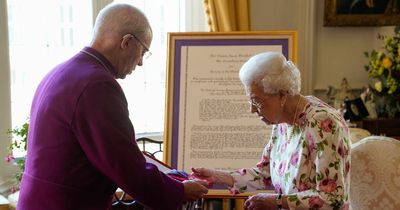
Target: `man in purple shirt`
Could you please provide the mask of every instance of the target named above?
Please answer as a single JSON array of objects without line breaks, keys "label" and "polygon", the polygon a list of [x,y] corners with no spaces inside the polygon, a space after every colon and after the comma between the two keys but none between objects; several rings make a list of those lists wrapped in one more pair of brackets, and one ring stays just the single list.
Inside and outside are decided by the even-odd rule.
[{"label": "man in purple shirt", "polygon": [[42,81],[38,87],[34,97],[31,109],[26,166],[22,180],[20,195],[17,208],[23,210],[102,210],[110,208],[113,193],[119,187],[132,196],[139,202],[152,209],[175,210],[185,201],[191,201],[199,198],[208,190],[196,181],[177,182],[159,171],[155,165],[146,162],[135,141],[135,133],[129,117],[126,98],[116,79],[125,77],[133,71],[136,65],[142,66],[144,54],[148,52],[152,38],[151,28],[144,14],[136,8],[125,4],[112,4],[105,7],[98,15],[94,28],[94,37],[89,47],[86,47],[70,59],[54,68]]}]

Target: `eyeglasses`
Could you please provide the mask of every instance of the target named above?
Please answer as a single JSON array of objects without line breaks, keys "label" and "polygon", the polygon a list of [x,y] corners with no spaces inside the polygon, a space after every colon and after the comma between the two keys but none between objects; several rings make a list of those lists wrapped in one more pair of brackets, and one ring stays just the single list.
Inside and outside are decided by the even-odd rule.
[{"label": "eyeglasses", "polygon": [[148,59],[152,54],[149,50],[148,46],[147,48],[146,46],[137,36],[133,34],[128,34],[134,37],[142,46],[145,50],[146,51],[142,53],[142,57],[146,59]]},{"label": "eyeglasses", "polygon": [[266,98],[262,99],[262,100],[257,102],[254,98],[252,98],[247,102],[251,105],[250,106],[254,107],[258,110],[260,110],[262,105],[263,105],[266,100]]}]

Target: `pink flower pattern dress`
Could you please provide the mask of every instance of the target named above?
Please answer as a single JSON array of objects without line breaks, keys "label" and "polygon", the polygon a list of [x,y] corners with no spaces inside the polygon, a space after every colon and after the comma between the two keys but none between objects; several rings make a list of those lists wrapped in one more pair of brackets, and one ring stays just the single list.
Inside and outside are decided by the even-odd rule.
[{"label": "pink flower pattern dress", "polygon": [[253,168],[245,169],[241,169],[231,173],[235,180],[235,184],[230,190],[233,194],[266,189],[273,187],[276,193],[280,193],[287,196],[290,209],[349,209],[350,155],[350,143],[348,127],[345,121],[337,111],[316,97],[311,96],[307,96],[308,103],[298,116],[296,126],[291,126],[285,123],[274,125],[271,138],[265,148],[260,162]]}]

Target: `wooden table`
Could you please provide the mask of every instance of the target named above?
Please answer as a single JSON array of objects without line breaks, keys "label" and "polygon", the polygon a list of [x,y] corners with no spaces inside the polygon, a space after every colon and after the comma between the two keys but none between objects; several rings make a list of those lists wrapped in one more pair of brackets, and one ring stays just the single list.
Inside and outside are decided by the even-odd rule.
[{"label": "wooden table", "polygon": [[381,135],[398,139],[400,140],[400,118],[393,119],[385,118],[379,118],[377,119],[365,119],[361,121],[356,122],[357,126],[357,127],[362,128],[367,130],[373,135]]},{"label": "wooden table", "polygon": [[9,210],[9,204],[10,204],[8,200],[4,197],[0,195],[0,210]]},{"label": "wooden table", "polygon": [[[210,189],[208,193],[203,196],[203,208],[201,209],[205,210],[209,209],[213,202],[217,200],[221,200],[222,204],[222,210],[227,210],[231,209],[240,210],[244,210],[244,203],[247,198],[258,193],[272,192],[274,191],[269,190],[265,190],[249,193],[243,193],[235,195],[233,195],[227,190],[220,190]],[[129,201],[133,199],[132,197],[126,194],[125,198],[124,199],[125,201]],[[123,192],[120,188],[116,192],[116,196],[121,196]]]},{"label": "wooden table", "polygon": [[[203,209],[205,210],[210,209],[211,202],[214,200],[221,200],[222,204],[222,210],[227,210],[231,209],[240,210],[244,210],[244,203],[246,199],[250,196],[257,194],[255,193],[243,193],[235,195],[233,195],[227,190],[218,190],[211,189],[208,193],[203,196]],[[262,192],[266,192],[268,191],[264,191]]]}]

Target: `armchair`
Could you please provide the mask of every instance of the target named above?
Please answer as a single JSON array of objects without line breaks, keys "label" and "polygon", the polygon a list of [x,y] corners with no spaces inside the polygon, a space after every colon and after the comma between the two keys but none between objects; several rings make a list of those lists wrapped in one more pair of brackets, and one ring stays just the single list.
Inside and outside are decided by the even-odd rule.
[{"label": "armchair", "polygon": [[350,135],[350,139],[352,143],[353,144],[359,141],[364,138],[369,137],[367,136],[371,136],[371,133],[367,130],[360,128],[349,128]]},{"label": "armchair", "polygon": [[400,209],[400,201],[399,197],[400,193],[400,141],[392,138],[381,136],[370,136],[352,145],[351,151],[350,196],[351,205],[353,210],[376,209]]}]

